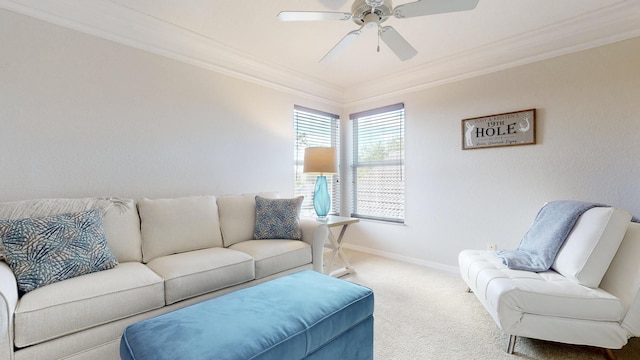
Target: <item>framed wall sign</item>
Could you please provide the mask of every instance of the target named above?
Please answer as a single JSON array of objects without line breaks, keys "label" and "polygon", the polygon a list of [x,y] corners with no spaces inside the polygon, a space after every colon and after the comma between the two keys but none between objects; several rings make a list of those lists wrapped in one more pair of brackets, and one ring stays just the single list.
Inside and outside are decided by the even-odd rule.
[{"label": "framed wall sign", "polygon": [[462,150],[504,146],[528,145],[536,143],[536,109],[530,109],[521,111],[492,115],[462,120]]}]

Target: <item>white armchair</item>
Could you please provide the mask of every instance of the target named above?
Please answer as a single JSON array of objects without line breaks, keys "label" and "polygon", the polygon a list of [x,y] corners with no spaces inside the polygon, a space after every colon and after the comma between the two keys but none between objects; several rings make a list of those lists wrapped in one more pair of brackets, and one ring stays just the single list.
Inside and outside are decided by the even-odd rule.
[{"label": "white armchair", "polygon": [[621,349],[631,337],[640,336],[640,224],[628,221],[632,216],[623,209],[601,208],[590,209],[579,218],[557,256],[551,269],[539,273],[508,269],[494,251],[463,250],[459,255],[459,264],[461,276],[500,328],[509,336],[508,353],[513,353],[517,336],[581,345],[587,345],[605,348],[609,356],[613,356],[610,349]]}]

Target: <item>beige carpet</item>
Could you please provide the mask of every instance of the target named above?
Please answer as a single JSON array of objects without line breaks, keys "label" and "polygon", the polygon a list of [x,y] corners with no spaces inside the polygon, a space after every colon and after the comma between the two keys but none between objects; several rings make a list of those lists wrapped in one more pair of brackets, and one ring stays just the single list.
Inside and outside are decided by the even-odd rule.
[{"label": "beige carpet", "polygon": [[[514,355],[506,355],[507,338],[496,325],[473,294],[466,292],[466,285],[458,275],[358,252],[347,250],[348,257],[356,270],[355,274],[345,275],[343,279],[364,285],[373,289],[375,296],[375,360],[470,359],[479,360],[516,359],[604,359],[604,351],[598,348],[568,345],[518,337]],[[640,338],[633,338],[622,350],[613,350],[618,360],[640,359]]]}]

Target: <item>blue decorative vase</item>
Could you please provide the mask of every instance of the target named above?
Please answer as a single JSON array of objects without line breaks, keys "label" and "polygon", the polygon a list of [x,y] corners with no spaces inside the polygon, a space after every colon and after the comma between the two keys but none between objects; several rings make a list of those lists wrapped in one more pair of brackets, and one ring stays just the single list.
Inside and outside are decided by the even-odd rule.
[{"label": "blue decorative vase", "polygon": [[327,181],[326,176],[317,176],[314,192],[313,202],[315,211],[317,215],[318,219],[326,219],[328,213],[330,209],[331,200],[328,191]]}]

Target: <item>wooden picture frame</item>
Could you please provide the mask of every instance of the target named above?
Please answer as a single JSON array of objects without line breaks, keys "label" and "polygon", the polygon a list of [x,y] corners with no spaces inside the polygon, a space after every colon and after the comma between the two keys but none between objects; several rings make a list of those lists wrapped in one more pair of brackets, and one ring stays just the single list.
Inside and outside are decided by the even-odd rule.
[{"label": "wooden picture frame", "polygon": [[462,120],[462,150],[508,146],[529,145],[536,144],[536,108],[519,111],[465,119]]}]

